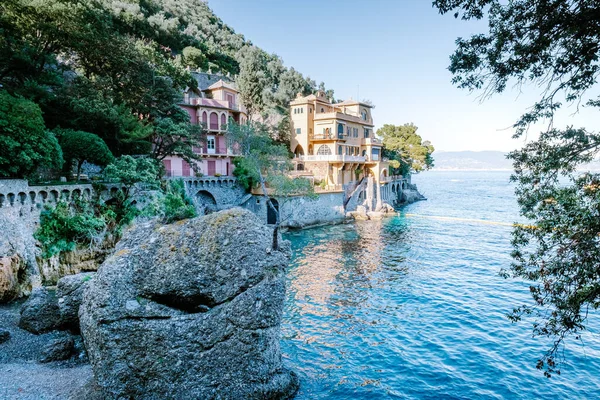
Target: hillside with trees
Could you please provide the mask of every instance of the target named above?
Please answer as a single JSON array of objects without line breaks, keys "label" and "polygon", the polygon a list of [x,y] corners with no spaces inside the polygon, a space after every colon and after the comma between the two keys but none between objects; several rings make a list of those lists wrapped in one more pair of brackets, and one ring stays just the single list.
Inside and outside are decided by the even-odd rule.
[{"label": "hillside with trees", "polygon": [[[105,0],[5,0],[0,5],[0,30],[4,39],[0,43],[0,103],[0,134],[9,145],[0,147],[0,177],[20,177],[39,178],[39,171],[62,168],[62,159],[56,133],[65,129],[93,134],[105,142],[112,155],[148,155],[158,159],[164,154],[153,150],[152,145],[157,139],[171,149],[191,148],[201,139],[178,104],[185,89],[197,85],[190,72],[194,70],[217,72],[234,78],[238,83],[244,105],[258,118],[274,118],[278,125],[272,134],[281,141],[285,141],[288,133],[287,103],[299,92],[307,94],[317,90],[317,84],[292,68],[287,68],[277,55],[266,53],[226,25],[200,0],[131,0],[127,1]],[[194,154],[184,152],[182,156],[190,161]],[[16,134],[24,129],[32,135]],[[29,114],[37,117],[23,121]]]}]

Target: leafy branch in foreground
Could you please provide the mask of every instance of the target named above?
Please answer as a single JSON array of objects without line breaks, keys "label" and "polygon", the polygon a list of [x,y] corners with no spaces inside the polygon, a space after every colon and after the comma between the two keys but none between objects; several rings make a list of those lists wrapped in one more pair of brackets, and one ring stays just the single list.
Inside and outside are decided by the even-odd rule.
[{"label": "leafy branch in foreground", "polygon": [[564,105],[560,101],[591,107],[600,107],[600,97],[587,97],[588,90],[596,88],[600,69],[600,3],[595,0],[555,0],[551,1],[517,0],[506,2],[495,0],[436,0],[432,3],[443,14],[450,12],[464,20],[488,18],[488,33],[474,35],[468,39],[458,38],[449,69],[457,86],[471,90],[481,90],[484,97],[504,91],[511,80],[519,87],[530,82],[542,88],[542,97],[515,124],[515,137],[519,137],[534,123],[549,120],[549,128],[523,148],[510,154],[516,171],[511,179],[517,183],[516,193],[522,215],[530,221],[531,227],[517,226],[513,233],[513,263],[510,269],[501,271],[503,276],[529,280],[533,303],[518,307],[508,316],[513,322],[528,316],[534,318],[533,335],[549,337],[553,343],[536,365],[548,377],[560,371],[565,341],[571,337],[580,338],[587,325],[588,313],[600,306],[600,202],[599,197],[600,175],[592,173],[579,174],[576,170],[596,156],[600,147],[600,137],[597,133],[571,127],[561,130],[552,127],[554,114]]}]

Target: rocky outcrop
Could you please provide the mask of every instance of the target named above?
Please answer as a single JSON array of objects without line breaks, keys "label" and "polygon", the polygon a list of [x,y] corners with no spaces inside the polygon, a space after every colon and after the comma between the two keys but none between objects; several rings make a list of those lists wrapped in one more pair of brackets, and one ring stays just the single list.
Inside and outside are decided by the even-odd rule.
[{"label": "rocky outcrop", "polygon": [[64,336],[54,340],[47,344],[42,351],[42,355],[39,361],[41,363],[47,363],[57,361],[61,361],[69,359],[73,354],[75,350],[75,342],[73,338],[69,336]]},{"label": "rocky outcrop", "polygon": [[61,321],[58,304],[55,292],[42,287],[34,290],[27,301],[22,305],[19,323],[19,327],[35,334],[44,333],[56,329],[61,326]]},{"label": "rocky outcrop", "polygon": [[85,290],[80,311],[80,325],[97,382],[108,398],[168,399],[191,398],[256,399],[291,398],[298,386],[297,376],[283,367],[279,346],[280,324],[285,292],[285,272],[289,257],[289,244],[285,242],[278,251],[271,250],[272,231],[261,223],[251,212],[237,208],[165,226],[141,224],[128,231]]},{"label": "rocky outcrop", "polygon": [[27,276],[25,260],[18,254],[14,254],[10,256],[0,257],[0,303],[6,302],[15,299],[28,289],[28,286],[25,278]]},{"label": "rocky outcrop", "polygon": [[10,207],[2,207],[0,214],[0,226],[2,230],[0,237],[0,303],[4,303],[30,293],[33,287],[37,286],[41,282],[37,268],[35,257],[35,242],[31,224],[29,223],[28,210],[20,210]]},{"label": "rocky outcrop", "polygon": [[69,329],[75,332],[79,332],[79,319],[78,315],[84,290],[87,285],[93,278],[96,273],[79,273],[81,274],[72,275],[61,278],[58,282],[57,289],[57,302],[59,310],[60,320],[62,328]]},{"label": "rocky outcrop", "polygon": [[37,263],[42,280],[45,285],[56,285],[60,278],[67,276],[87,272],[95,272],[112,251],[115,242],[111,239],[106,241],[98,249],[83,248],[79,248],[73,251],[61,253],[44,260],[41,256],[37,256]]}]

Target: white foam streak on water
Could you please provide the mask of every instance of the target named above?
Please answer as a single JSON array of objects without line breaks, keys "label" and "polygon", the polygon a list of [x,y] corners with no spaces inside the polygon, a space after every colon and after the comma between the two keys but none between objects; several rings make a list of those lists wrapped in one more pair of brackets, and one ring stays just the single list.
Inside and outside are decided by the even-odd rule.
[{"label": "white foam streak on water", "polygon": [[[505,316],[514,306],[530,301],[527,284],[500,278],[497,271],[510,264],[510,226],[492,226],[467,219],[513,223],[518,217],[507,173],[476,173],[439,172],[424,174],[415,179],[430,200],[409,206],[397,218],[309,230],[290,234],[295,254],[289,274],[289,288],[284,318],[282,347],[286,364],[299,373],[302,384],[299,399],[392,398],[434,399],[485,398],[591,398],[600,390],[598,353],[600,342],[596,334],[598,324],[592,321],[592,334],[587,334],[585,350],[573,344],[567,350],[569,365],[563,369],[563,375],[547,380],[535,367],[535,361],[548,346],[543,340],[531,339],[529,323],[511,324]],[[460,219],[405,218],[404,213],[450,217]],[[445,185],[452,178],[462,182]]]}]

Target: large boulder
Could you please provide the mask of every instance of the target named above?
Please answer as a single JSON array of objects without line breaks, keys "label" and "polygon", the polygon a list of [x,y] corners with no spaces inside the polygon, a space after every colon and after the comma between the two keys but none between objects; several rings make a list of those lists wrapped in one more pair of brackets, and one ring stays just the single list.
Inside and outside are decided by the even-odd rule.
[{"label": "large boulder", "polygon": [[69,329],[75,332],[79,332],[79,319],[78,314],[82,299],[83,292],[86,286],[93,278],[95,274],[93,271],[86,273],[81,273],[64,277],[59,280],[57,286],[57,299],[62,328]]},{"label": "large boulder", "polygon": [[20,313],[19,327],[35,334],[44,333],[61,327],[61,321],[56,294],[53,290],[49,290],[44,287],[40,287],[33,290],[29,298],[22,306]]},{"label": "large boulder", "polygon": [[140,224],[128,231],[85,290],[79,316],[82,333],[95,376],[106,397],[146,399],[212,398],[233,399],[275,399],[292,397],[298,386],[297,376],[283,367],[279,344],[280,324],[285,293],[285,272],[289,258],[289,242],[284,242],[278,251],[271,250],[272,230],[264,225],[250,212],[237,208],[165,226],[150,223]]}]

